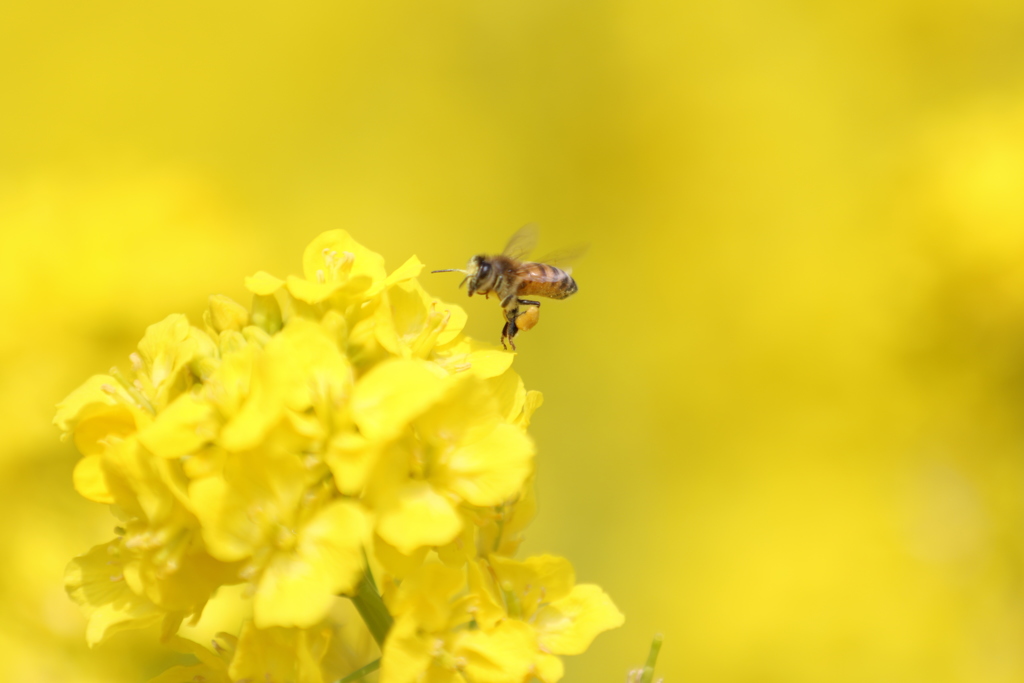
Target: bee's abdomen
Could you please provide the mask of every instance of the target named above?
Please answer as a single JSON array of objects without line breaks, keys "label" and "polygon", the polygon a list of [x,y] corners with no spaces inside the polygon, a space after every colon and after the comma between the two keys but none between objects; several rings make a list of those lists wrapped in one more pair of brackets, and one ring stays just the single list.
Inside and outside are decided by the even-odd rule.
[{"label": "bee's abdomen", "polygon": [[520,266],[518,273],[522,283],[519,290],[519,295],[528,295],[541,296],[554,299],[565,299],[578,291],[578,287],[574,279],[566,272],[551,265],[540,263],[525,263]]}]

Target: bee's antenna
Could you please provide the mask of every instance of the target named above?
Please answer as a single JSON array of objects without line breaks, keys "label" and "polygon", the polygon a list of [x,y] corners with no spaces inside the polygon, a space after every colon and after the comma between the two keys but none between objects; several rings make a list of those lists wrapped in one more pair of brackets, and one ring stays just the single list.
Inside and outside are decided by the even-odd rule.
[{"label": "bee's antenna", "polygon": [[459,284],[460,289],[466,282],[469,278],[469,273],[464,269],[443,269],[439,270],[434,270],[430,272],[433,273],[456,272],[462,272],[467,276]]}]

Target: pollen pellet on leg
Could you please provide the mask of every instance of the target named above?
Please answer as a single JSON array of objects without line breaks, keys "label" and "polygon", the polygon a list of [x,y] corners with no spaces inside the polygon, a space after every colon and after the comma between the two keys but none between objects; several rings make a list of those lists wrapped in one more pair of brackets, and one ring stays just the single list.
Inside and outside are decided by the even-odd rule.
[{"label": "pollen pellet on leg", "polygon": [[527,308],[516,318],[515,322],[520,331],[530,330],[538,323],[539,317],[540,307],[532,306]]}]

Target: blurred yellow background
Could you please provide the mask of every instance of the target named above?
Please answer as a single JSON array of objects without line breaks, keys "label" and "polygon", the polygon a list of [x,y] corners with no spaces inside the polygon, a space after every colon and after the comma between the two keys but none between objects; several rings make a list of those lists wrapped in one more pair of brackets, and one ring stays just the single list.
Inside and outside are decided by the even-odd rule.
[{"label": "blurred yellow background", "polygon": [[[111,536],[112,516],[72,492],[70,475],[77,455],[51,425],[54,404],[89,375],[126,361],[146,326],[175,311],[197,318],[212,292],[245,300],[242,278],[256,271],[299,272],[302,247],[323,229],[344,228],[395,267],[415,253],[432,268],[461,267],[474,252],[498,250],[518,225],[536,220],[543,228],[542,251],[588,241],[592,249],[575,270],[581,294],[545,305],[542,324],[521,338],[517,370],[547,398],[532,427],[539,446],[539,514],[524,550],[566,555],[583,581],[602,584],[627,616],[626,625],[567,663],[567,681],[618,681],[644,658],[652,633],[666,634],[659,672],[669,682],[1005,682],[1024,679],[1024,4],[1007,0],[959,0],[850,3],[489,0],[208,3],[45,0],[4,5],[0,24],[0,282],[5,319],[0,332],[0,509],[5,527],[0,585],[0,679],[15,681],[140,682],[176,660],[145,634],[125,634],[91,652],[84,645],[82,617],[61,588],[65,562]],[[494,301],[469,301],[470,333],[497,343],[501,320]],[[431,292],[457,301],[456,276],[427,276]]]}]

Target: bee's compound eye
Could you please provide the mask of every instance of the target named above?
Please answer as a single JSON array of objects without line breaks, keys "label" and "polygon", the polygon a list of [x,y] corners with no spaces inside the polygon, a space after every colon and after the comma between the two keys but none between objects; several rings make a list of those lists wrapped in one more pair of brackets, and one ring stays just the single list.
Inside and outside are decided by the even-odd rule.
[{"label": "bee's compound eye", "polygon": [[484,277],[488,274],[491,268],[490,264],[486,262],[482,262],[479,267],[479,276]]}]

